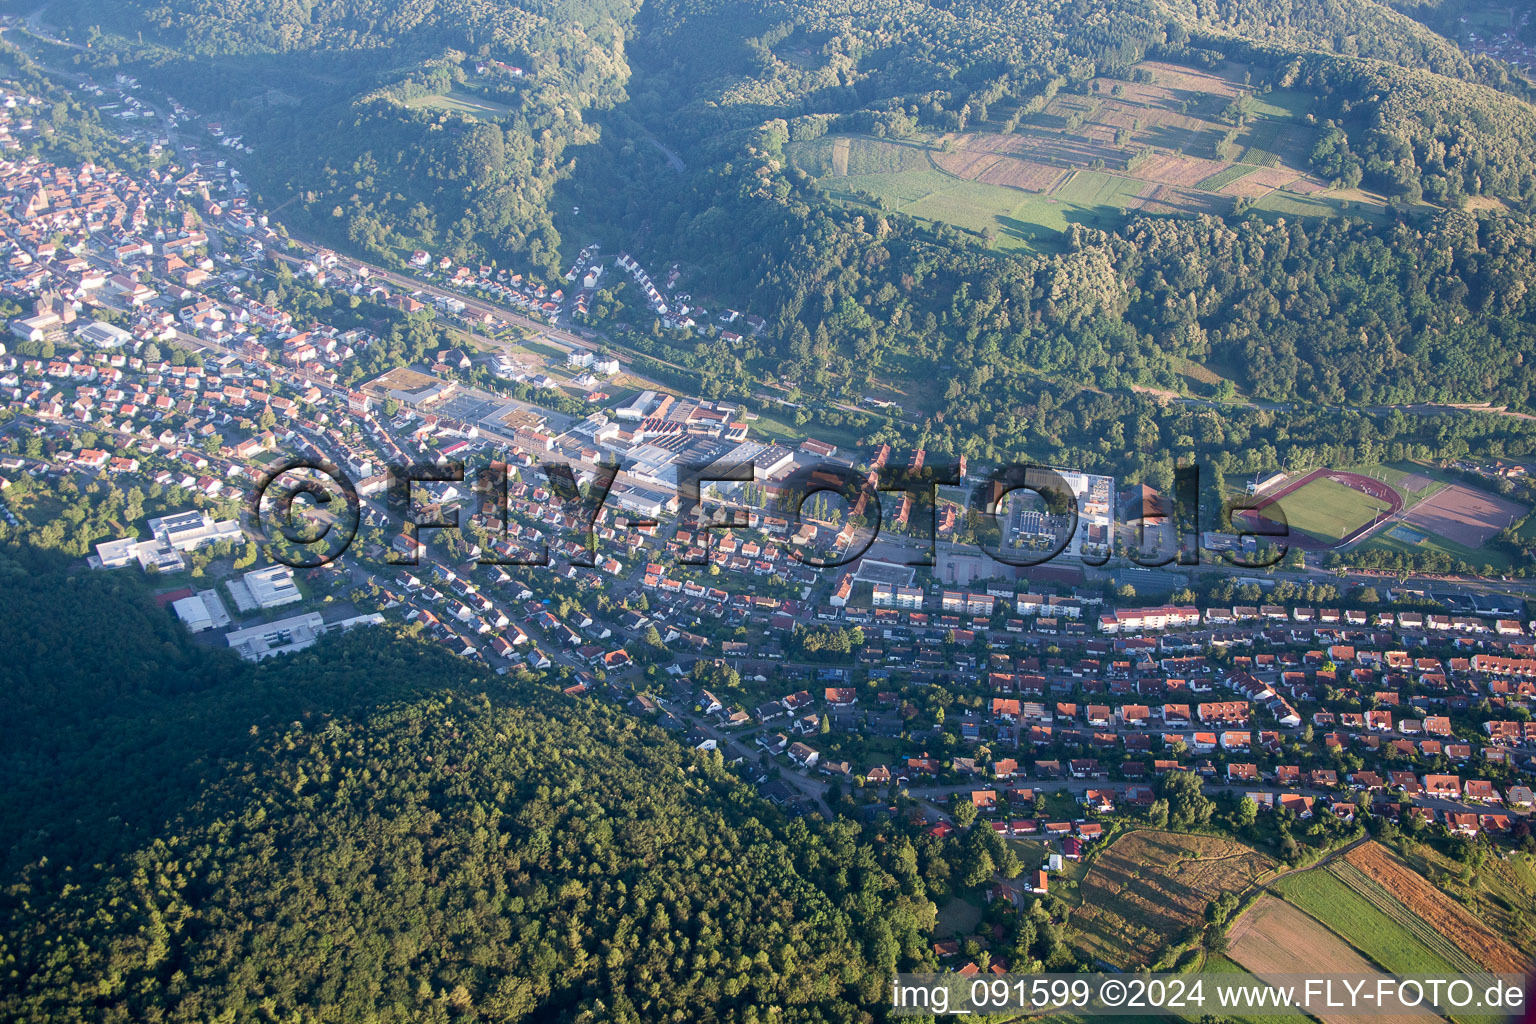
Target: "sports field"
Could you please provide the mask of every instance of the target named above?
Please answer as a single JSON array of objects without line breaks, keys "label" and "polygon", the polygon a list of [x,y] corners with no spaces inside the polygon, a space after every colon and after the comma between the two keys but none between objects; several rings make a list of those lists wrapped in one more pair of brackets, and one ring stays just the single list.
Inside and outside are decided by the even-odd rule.
[{"label": "sports field", "polygon": [[[1390,507],[1387,503],[1325,477],[1318,477],[1276,501],[1292,531],[1300,531],[1318,539],[1336,543],[1366,525]],[[1272,512],[1274,505],[1262,513],[1273,521],[1280,521]]]},{"label": "sports field", "polygon": [[1406,522],[1423,531],[1469,548],[1479,548],[1500,531],[1517,522],[1529,511],[1526,507],[1457,482],[1442,489],[1410,510],[1404,518]]}]

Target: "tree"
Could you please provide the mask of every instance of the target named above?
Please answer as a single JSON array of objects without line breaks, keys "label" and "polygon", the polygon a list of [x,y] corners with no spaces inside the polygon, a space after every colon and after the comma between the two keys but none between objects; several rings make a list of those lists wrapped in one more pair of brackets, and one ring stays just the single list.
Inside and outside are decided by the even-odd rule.
[{"label": "tree", "polygon": [[1163,776],[1159,787],[1161,796],[1168,801],[1170,824],[1176,827],[1188,827],[1208,823],[1215,806],[1203,793],[1202,781],[1197,774],[1187,771],[1174,771]]}]

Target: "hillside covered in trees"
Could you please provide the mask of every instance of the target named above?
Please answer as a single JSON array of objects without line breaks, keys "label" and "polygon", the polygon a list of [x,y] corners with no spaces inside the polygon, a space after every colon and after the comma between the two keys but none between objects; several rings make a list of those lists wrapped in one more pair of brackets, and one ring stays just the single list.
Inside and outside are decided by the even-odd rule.
[{"label": "hillside covered in trees", "polygon": [[403,635],[352,635],[296,657],[252,667],[226,652],[198,648],[129,582],[70,575],[24,550],[0,562],[9,611],[0,628],[7,655],[0,676],[11,709],[0,726],[0,816],[7,838],[0,903],[0,1016],[12,1021],[266,1019],[560,1021],[854,1021],[881,1002],[890,971],[925,956],[934,911],[915,872],[892,862],[849,821],[815,829],[785,820],[707,756],[688,752],[655,728],[594,703],[579,704],[533,679],[510,684]]}]

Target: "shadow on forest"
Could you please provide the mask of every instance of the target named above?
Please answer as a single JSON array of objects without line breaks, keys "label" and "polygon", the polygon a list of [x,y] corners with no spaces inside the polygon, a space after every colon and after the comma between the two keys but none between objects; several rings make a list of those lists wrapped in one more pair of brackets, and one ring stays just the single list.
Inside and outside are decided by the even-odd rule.
[{"label": "shadow on forest", "polygon": [[154,580],[131,570],[95,572],[56,552],[20,547],[0,551],[0,588],[7,614],[0,618],[0,691],[6,694],[6,713],[0,717],[0,823],[9,839],[0,867],[4,878],[45,856],[54,871],[72,863],[77,883],[83,867],[108,862],[162,833],[218,779],[255,754],[268,736],[291,723],[337,716],[365,716],[378,707],[448,685],[472,671],[446,661],[443,652],[379,636],[326,638],[324,645],[347,645],[346,658],[322,658],[306,651],[255,667],[228,650],[198,644],[154,598]]}]

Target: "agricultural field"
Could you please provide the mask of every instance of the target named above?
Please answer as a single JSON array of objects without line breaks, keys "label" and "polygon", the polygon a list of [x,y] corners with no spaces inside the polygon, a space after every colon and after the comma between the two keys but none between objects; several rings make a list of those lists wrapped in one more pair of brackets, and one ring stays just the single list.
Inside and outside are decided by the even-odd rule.
[{"label": "agricultural field", "polygon": [[[1332,193],[1306,169],[1319,130],[1306,122],[1312,98],[1298,91],[1256,92],[1243,82],[1245,66],[1230,63],[1210,72],[1150,60],[1137,67],[1149,81],[1093,80],[1082,93],[1059,93],[1037,112],[973,126],[965,131],[898,139],[839,134],[790,144],[785,151],[795,164],[818,179],[829,197],[843,202],[868,203],[990,237],[998,248],[1053,249],[1057,235],[1073,223],[1108,228],[1135,214],[1229,213],[1238,198],[1253,202],[1255,210],[1291,217],[1374,215],[1384,209],[1381,199],[1360,192]],[[1239,127],[1224,117],[1233,101],[1241,101],[1246,121]],[[1234,130],[1231,144],[1223,147],[1222,139]]]},{"label": "agricultural field", "polygon": [[1240,179],[1254,173],[1252,168],[1239,164],[1234,164],[1223,169],[1198,182],[1197,186],[1203,190],[1214,192],[1220,192]]},{"label": "agricultural field", "polygon": [[[1260,977],[1287,974],[1375,974],[1377,969],[1356,950],[1312,917],[1274,896],[1264,895],[1235,922],[1229,933],[1229,957],[1238,964]],[[1369,1024],[1382,1018],[1373,1016],[1328,1013],[1319,1015],[1326,1024]],[[1404,1008],[1390,1019],[1405,1022],[1434,1022],[1442,1019],[1428,1010]]]},{"label": "agricultural field", "polygon": [[[1294,169],[1282,167],[1275,168],[1234,165],[1233,170],[1242,173],[1227,180],[1217,191],[1225,195],[1252,200],[1261,199],[1279,190],[1296,187],[1304,181]],[[1209,183],[1202,183],[1202,188],[1210,188]]]},{"label": "agricultural field", "polygon": [[1531,927],[1536,914],[1536,857],[1524,853],[1488,859],[1476,871],[1427,844],[1409,844],[1396,852],[1410,869],[1426,877],[1431,888],[1444,895],[1515,947],[1518,956],[1536,961],[1536,930]]},{"label": "agricultural field", "polygon": [[1078,885],[1082,904],[1072,912],[1070,922],[1075,943],[1090,955],[1116,965],[1134,967],[1152,962],[1165,945],[1180,938],[1189,928],[1202,926],[1205,906],[1224,892],[1240,893],[1272,873],[1276,863],[1266,855],[1228,839],[1145,830],[1125,834],[1097,856]]},{"label": "agricultural field", "polygon": [[1522,973],[1530,969],[1530,961],[1469,911],[1377,843],[1367,843],[1350,852],[1345,859],[1347,864],[1388,893],[1414,914],[1433,925],[1445,938],[1468,957],[1491,971]]},{"label": "agricultural field", "polygon": [[1481,967],[1379,885],[1347,862],[1338,859],[1325,867],[1292,873],[1277,880],[1271,888],[1292,904],[1308,913],[1383,967],[1397,974],[1479,972]]},{"label": "agricultural field", "polygon": [[[1219,983],[1223,974],[1248,974],[1247,970],[1226,956],[1210,952],[1206,957],[1199,974]],[[1254,1013],[1242,1014],[1228,1011],[1221,1014],[1225,1019],[1233,1021],[1237,1024],[1299,1024],[1302,1019],[1294,1015],[1262,1015]],[[1188,1015],[1185,1019],[1198,1020],[1198,1015]]]},{"label": "agricultural field", "polygon": [[[1060,234],[1073,223],[1105,228],[1116,226],[1153,186],[1145,182],[1098,171],[1076,171],[1019,160],[864,137],[825,138],[789,147],[793,159],[810,173],[820,173],[826,193],[839,200],[862,202],[872,198],[881,208],[979,233],[992,232],[999,248],[1053,249]],[[973,177],[961,177],[951,169],[961,169]]]}]

